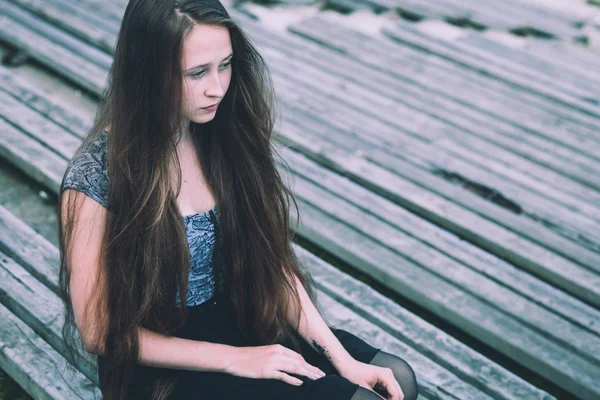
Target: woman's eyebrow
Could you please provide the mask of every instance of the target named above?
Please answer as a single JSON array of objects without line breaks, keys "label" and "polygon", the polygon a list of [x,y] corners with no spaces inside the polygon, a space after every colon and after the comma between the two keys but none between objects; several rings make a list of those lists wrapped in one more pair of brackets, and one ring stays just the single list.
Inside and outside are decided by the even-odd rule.
[{"label": "woman's eyebrow", "polygon": [[[204,65],[199,65],[188,69],[186,72],[200,68],[202,68],[207,66],[210,64],[202,64]],[[229,58],[233,56],[233,53],[231,53],[231,54],[224,58],[221,62],[222,62]]]}]

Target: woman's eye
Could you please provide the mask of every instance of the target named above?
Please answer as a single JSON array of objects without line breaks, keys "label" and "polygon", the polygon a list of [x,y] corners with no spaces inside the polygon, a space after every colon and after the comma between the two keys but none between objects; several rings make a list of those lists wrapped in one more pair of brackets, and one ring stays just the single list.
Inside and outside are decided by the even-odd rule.
[{"label": "woman's eye", "polygon": [[[194,79],[198,79],[204,75],[205,71],[201,71],[190,74],[189,76]],[[224,70],[228,68],[231,64],[231,60],[227,63],[222,65],[221,66],[220,68]]]},{"label": "woman's eye", "polygon": [[205,71],[201,71],[197,72],[190,74],[191,77],[195,79],[199,78],[203,75]]}]

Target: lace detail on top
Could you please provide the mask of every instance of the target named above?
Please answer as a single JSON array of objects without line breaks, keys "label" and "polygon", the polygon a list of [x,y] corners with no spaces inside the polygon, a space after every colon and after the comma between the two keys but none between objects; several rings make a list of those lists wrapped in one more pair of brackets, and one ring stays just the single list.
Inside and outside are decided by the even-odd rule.
[{"label": "lace detail on top", "polygon": [[[214,255],[219,212],[216,206],[211,210],[201,213],[183,216],[190,253],[190,271],[187,298],[188,306],[199,305],[210,299],[215,293],[216,287],[213,265],[220,265],[219,262],[215,263],[215,257],[220,262],[221,258]],[[80,191],[92,198],[104,207],[110,210],[108,202],[108,168],[107,151],[108,135],[104,130],[100,135],[85,145],[77,155],[71,159],[67,167],[60,191],[70,188]],[[179,289],[176,298],[176,306],[181,302]],[[223,288],[223,278],[219,283],[219,291]],[[221,255],[219,250],[216,254]]]}]

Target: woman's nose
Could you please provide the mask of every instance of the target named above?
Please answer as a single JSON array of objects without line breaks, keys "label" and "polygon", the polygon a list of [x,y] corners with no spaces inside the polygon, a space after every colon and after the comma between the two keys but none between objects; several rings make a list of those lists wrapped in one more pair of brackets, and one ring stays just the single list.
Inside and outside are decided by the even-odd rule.
[{"label": "woman's nose", "polygon": [[208,97],[222,97],[224,94],[224,90],[221,84],[219,74],[220,73],[216,72],[211,74],[209,80],[208,85],[205,91],[205,95]]}]

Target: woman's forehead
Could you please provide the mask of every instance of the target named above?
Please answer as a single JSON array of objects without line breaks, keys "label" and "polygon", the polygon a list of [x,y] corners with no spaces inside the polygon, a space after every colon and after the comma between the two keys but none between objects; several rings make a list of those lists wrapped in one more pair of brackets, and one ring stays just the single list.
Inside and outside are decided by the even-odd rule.
[{"label": "woman's forehead", "polygon": [[232,53],[232,47],[229,32],[226,27],[207,25],[194,24],[193,29],[184,37],[184,42],[182,56],[182,66],[184,71],[195,68],[200,65],[219,64],[225,58]]}]

